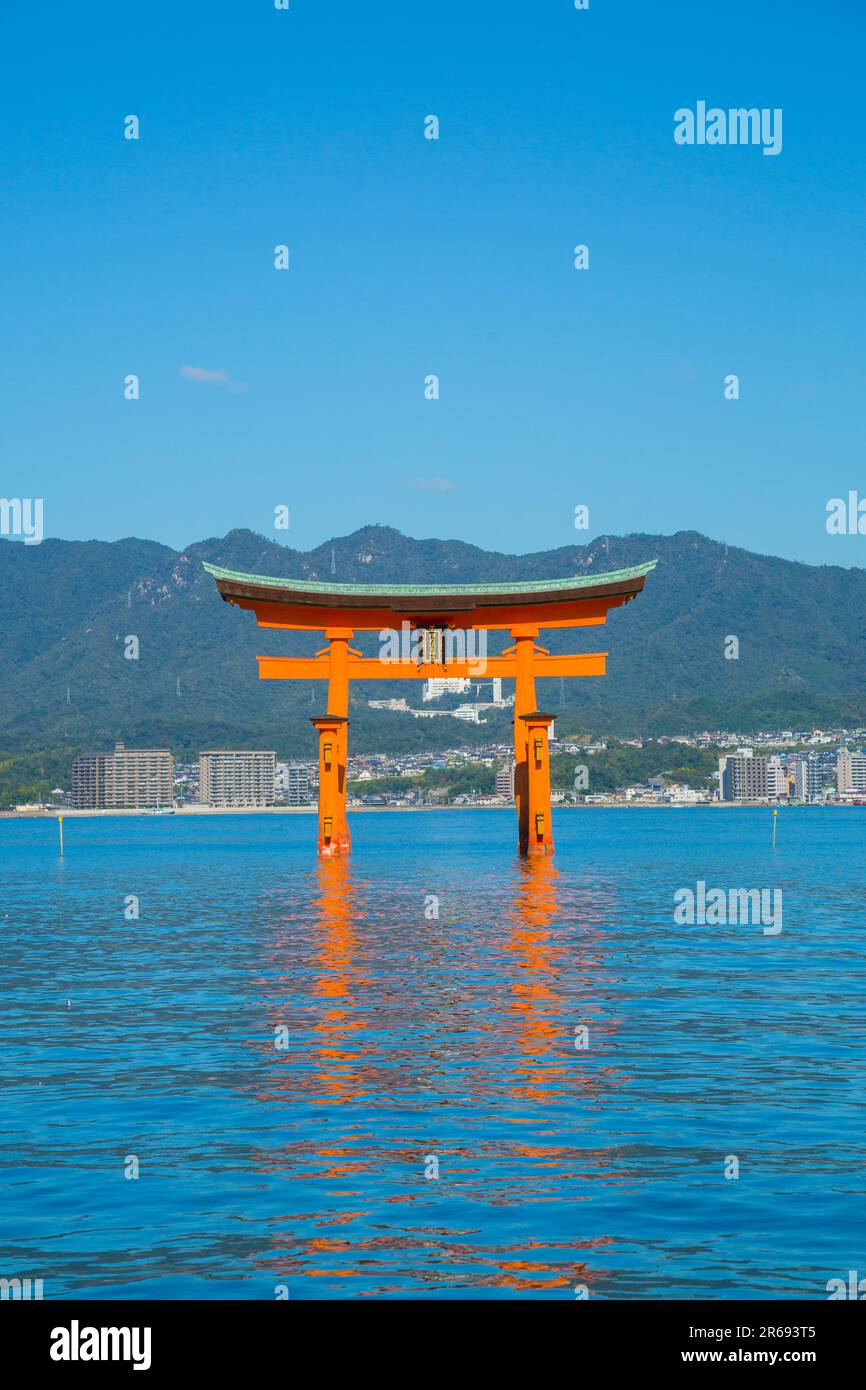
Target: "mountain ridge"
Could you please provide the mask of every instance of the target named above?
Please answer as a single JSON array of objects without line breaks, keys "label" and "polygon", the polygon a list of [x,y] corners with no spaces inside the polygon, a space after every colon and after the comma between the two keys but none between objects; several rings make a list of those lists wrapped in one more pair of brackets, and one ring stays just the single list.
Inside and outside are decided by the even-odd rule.
[{"label": "mountain ridge", "polygon": [[[64,766],[75,752],[115,742],[165,746],[191,757],[203,746],[274,746],[282,757],[310,754],[309,715],[324,706],[325,688],[257,681],[256,653],[310,654],[321,643],[315,636],[258,629],[252,616],[222,602],[201,560],[236,570],[323,581],[333,576],[343,582],[462,583],[556,578],[614,570],[658,559],[638,601],[610,613],[606,627],[545,632],[541,641],[553,651],[603,649],[609,651],[607,679],[539,683],[539,699],[556,710],[561,732],[670,733],[725,727],[860,725],[866,721],[866,571],[762,556],[685,530],[666,536],[636,533],[520,555],[485,550],[462,541],[410,538],[389,527],[370,525],[302,552],[241,527],[179,550],[135,536],[115,542],[46,540],[39,546],[0,542],[0,760],[8,767]],[[508,737],[508,715],[494,713],[482,727],[453,720],[416,720],[366,707],[367,697],[406,693],[405,684],[383,682],[352,686],[352,747],[357,751],[452,746]],[[139,637],[139,661],[124,659],[125,637]],[[731,635],[739,639],[739,659],[725,659],[725,644]],[[359,635],[357,645],[375,651],[377,634]]]}]

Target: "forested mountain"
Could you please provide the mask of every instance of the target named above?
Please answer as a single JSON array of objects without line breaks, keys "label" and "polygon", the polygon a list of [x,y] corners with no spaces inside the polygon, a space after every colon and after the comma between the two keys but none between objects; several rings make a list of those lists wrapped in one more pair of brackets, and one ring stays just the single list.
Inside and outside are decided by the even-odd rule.
[{"label": "forested mountain", "polygon": [[[866,570],[810,566],[729,547],[688,531],[669,536],[632,535],[521,556],[488,552],[458,541],[413,540],[387,527],[370,526],[304,554],[242,529],[179,551],[137,538],[110,543],[47,540],[36,547],[0,540],[0,757],[7,782],[23,772],[67,784],[73,754],[122,739],[130,746],[170,746],[178,756],[214,746],[274,746],[282,757],[311,752],[314,743],[307,718],[324,706],[324,688],[258,681],[254,654],[312,652],[316,639],[258,629],[252,616],[222,602],[200,561],[265,574],[360,582],[448,583],[558,577],[617,569],[655,558],[659,563],[636,602],[611,613],[606,627],[547,634],[540,640],[552,649],[605,649],[609,654],[607,679],[540,683],[539,704],[557,711],[559,732],[662,733],[721,727],[848,725],[866,723]],[[352,686],[352,748],[384,751],[486,741],[509,728],[505,712],[478,727],[454,720],[421,720],[365,708],[369,695],[407,694],[406,684]],[[124,659],[124,638],[138,636],[140,660]],[[739,638],[739,659],[725,659],[725,641]],[[420,701],[420,687],[412,685],[409,702]]]}]

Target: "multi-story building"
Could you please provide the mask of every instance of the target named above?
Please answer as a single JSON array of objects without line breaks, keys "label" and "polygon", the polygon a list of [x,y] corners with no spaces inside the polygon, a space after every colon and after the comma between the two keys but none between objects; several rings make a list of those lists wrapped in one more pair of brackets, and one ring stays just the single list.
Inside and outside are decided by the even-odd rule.
[{"label": "multi-story building", "polygon": [[104,759],[111,755],[94,753],[80,756],[73,761],[72,771],[71,804],[73,808],[87,809],[105,806],[104,791]]},{"label": "multi-story building", "polygon": [[754,755],[750,753],[720,758],[720,771],[721,799],[725,801],[767,801],[768,795],[767,758]]},{"label": "multi-story building", "polygon": [[788,773],[786,761],[777,755],[771,755],[766,759],[767,767],[767,795],[769,800],[776,800],[787,799],[789,792],[789,786]]},{"label": "multi-story building", "polygon": [[837,755],[836,766],[836,783],[837,791],[841,794],[866,792],[866,755],[862,752],[850,752],[842,749]]},{"label": "multi-story building", "polygon": [[310,767],[300,764],[281,764],[277,764],[276,788],[278,797],[289,806],[305,806],[310,804],[311,796],[311,786]]},{"label": "multi-story building", "polygon": [[311,800],[311,789],[310,770],[304,765],[290,765],[288,770],[287,793],[288,804],[292,806],[300,806],[309,805]]},{"label": "multi-story building", "polygon": [[815,802],[821,799],[823,783],[823,771],[822,762],[817,754],[797,754],[789,762],[789,768],[792,768],[794,779],[794,793],[796,798],[804,802]]},{"label": "multi-story building", "polygon": [[463,703],[454,710],[448,711],[449,715],[462,720],[478,724],[486,723],[487,721],[481,718],[481,711],[489,706],[473,703]]},{"label": "multi-story building", "polygon": [[210,750],[199,754],[200,777],[199,798],[201,804],[217,807],[270,806],[275,802],[276,751],[244,750]]},{"label": "multi-story building", "polygon": [[496,795],[505,797],[512,801],[514,800],[514,788],[515,766],[512,760],[507,766],[497,772],[495,778],[495,789]]},{"label": "multi-story building", "polygon": [[469,692],[471,681],[467,678],[458,678],[430,678],[425,681],[422,696],[424,702],[440,698],[444,693],[463,694]]},{"label": "multi-story building", "polygon": [[72,774],[72,807],[80,809],[99,809],[171,806],[173,798],[173,761],[169,749],[128,749],[119,741],[112,752],[86,754],[74,760]]}]

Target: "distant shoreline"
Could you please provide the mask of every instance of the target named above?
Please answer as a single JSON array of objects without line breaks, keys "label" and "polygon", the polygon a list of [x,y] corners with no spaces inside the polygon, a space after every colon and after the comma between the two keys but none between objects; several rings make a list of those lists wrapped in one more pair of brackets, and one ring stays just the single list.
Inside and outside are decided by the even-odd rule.
[{"label": "distant shoreline", "polygon": [[[119,808],[107,810],[61,809],[14,811],[0,811],[0,820],[56,820],[60,814],[66,819],[96,819],[142,817],[163,818],[169,815],[194,817],[240,815],[317,815],[317,807],[196,807],[176,808],[170,812],[155,813],[145,809]],[[601,804],[576,804],[554,805],[552,810],[565,812],[611,810],[634,811],[659,809],[668,810],[720,810],[733,809],[763,811],[771,810],[858,809],[857,804],[848,802],[788,805],[770,803],[724,802],[715,801],[702,803],[636,802],[612,802]],[[348,814],[423,812],[496,811],[514,812],[514,803],[502,805],[384,806],[347,806]]]}]

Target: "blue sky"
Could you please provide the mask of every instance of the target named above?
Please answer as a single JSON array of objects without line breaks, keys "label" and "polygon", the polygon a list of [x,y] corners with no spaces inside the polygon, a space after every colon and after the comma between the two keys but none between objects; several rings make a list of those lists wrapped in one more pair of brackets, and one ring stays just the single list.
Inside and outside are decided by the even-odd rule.
[{"label": "blue sky", "polygon": [[[827,499],[866,489],[863,44],[866,22],[860,0],[699,6],[594,0],[580,13],[571,1],[443,0],[429,4],[294,0],[286,13],[267,1],[181,3],[11,5],[2,24],[3,302],[0,496],[44,497],[46,534],[70,538],[145,536],[178,546],[243,525],[303,549],[372,522],[514,552],[582,542],[596,534],[695,529],[727,542],[816,563],[863,564],[866,537],[826,534]],[[783,108],[783,150],[774,158],[751,146],[676,146],[675,109],[708,105]],[[590,246],[590,270],[573,269],[574,244]],[[141,400],[123,399],[126,374],[140,375]],[[290,246],[290,271],[272,268],[276,244]],[[274,507],[290,507],[291,530],[274,531]],[[590,531],[574,531],[575,505],[589,506]],[[140,116],[140,140],[122,138],[126,115]],[[740,376],[740,400],[724,400],[726,374]],[[424,378],[439,375],[441,399],[424,400]],[[424,140],[426,115],[439,116],[440,140]]]}]

